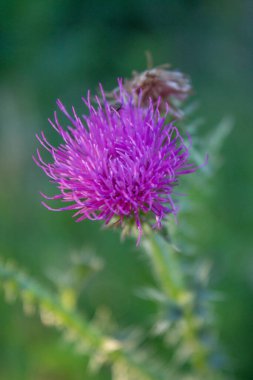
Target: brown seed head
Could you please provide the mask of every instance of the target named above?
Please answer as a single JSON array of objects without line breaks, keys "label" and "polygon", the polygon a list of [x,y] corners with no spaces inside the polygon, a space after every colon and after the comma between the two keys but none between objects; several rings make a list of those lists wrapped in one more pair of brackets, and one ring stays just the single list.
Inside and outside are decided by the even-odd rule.
[{"label": "brown seed head", "polygon": [[166,69],[169,65],[165,65],[147,70],[141,73],[133,72],[133,78],[125,81],[124,86],[127,91],[132,94],[136,102],[139,94],[142,93],[142,106],[147,107],[151,98],[154,105],[157,105],[159,100],[159,110],[164,113],[168,108],[170,113],[175,117],[182,118],[182,112],[180,109],[181,102],[187,98],[191,91],[191,86],[189,78],[180,72]]}]

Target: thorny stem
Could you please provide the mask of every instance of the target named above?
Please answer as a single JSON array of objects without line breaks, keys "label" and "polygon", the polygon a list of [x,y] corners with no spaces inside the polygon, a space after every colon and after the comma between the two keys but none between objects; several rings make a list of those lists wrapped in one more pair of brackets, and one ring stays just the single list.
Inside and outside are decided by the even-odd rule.
[{"label": "thorny stem", "polygon": [[190,360],[193,370],[196,370],[196,374],[210,374],[213,372],[208,363],[208,352],[199,338],[199,326],[198,319],[194,312],[191,301],[194,294],[187,288],[187,284],[182,266],[180,252],[176,252],[171,245],[161,236],[150,231],[147,233],[143,243],[146,252],[147,252],[152,265],[153,271],[160,289],[168,298],[168,300],[174,302],[179,305],[182,311],[182,319],[184,324],[183,337],[184,341],[191,349],[192,354]]}]

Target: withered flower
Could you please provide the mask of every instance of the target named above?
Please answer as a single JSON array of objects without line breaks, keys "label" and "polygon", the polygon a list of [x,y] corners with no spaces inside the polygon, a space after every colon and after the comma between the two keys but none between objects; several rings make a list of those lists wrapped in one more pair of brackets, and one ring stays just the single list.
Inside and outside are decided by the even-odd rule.
[{"label": "withered flower", "polygon": [[124,88],[132,95],[136,104],[139,99],[141,93],[141,103],[139,106],[147,108],[151,99],[154,106],[159,105],[159,111],[163,113],[167,111],[175,118],[181,118],[183,114],[181,107],[182,102],[188,97],[191,91],[191,86],[189,78],[184,74],[179,71],[173,70],[168,70],[169,65],[164,65],[146,70],[140,73],[134,71],[132,79],[124,81]]}]

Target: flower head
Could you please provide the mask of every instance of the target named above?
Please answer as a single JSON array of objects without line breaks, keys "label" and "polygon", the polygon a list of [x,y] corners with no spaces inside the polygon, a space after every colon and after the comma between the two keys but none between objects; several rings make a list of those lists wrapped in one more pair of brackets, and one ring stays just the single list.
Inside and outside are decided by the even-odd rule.
[{"label": "flower head", "polygon": [[[101,86],[102,101],[96,96],[96,106],[92,105],[89,94],[87,99],[83,99],[88,111],[88,116],[78,117],[74,109],[70,115],[58,99],[57,103],[60,110],[67,118],[70,124],[66,129],[62,127],[55,112],[54,122],[49,121],[64,141],[57,147],[52,146],[47,140],[43,132],[37,137],[41,144],[52,156],[52,162],[45,163],[38,149],[35,161],[58,187],[58,194],[52,197],[43,196],[47,199],[58,200],[67,203],[66,207],[61,207],[57,210],[75,210],[74,216],[80,221],[87,219],[103,220],[107,224],[116,217],[121,225],[126,221],[134,220],[139,231],[138,243],[142,233],[142,224],[144,220],[154,220],[154,226],[160,228],[162,219],[168,214],[176,214],[177,210],[172,199],[173,190],[180,176],[195,171],[196,167],[189,163],[189,151],[176,127],[172,124],[166,124],[165,117],[160,117],[159,106],[155,107],[151,100],[147,109],[137,105],[120,83],[120,97],[121,108],[117,110],[108,103]],[[53,209],[43,202],[48,209]]]},{"label": "flower head", "polygon": [[141,95],[142,93],[141,102],[142,107],[148,107],[150,97],[152,100],[154,105],[158,104],[159,100],[159,110],[164,113],[168,109],[169,111],[174,117],[179,118],[183,116],[183,114],[179,106],[189,95],[191,91],[190,79],[179,71],[168,70],[166,69],[167,65],[162,66],[149,69],[141,73],[133,72],[133,78],[125,81],[125,88],[134,98],[137,104],[140,93]]}]

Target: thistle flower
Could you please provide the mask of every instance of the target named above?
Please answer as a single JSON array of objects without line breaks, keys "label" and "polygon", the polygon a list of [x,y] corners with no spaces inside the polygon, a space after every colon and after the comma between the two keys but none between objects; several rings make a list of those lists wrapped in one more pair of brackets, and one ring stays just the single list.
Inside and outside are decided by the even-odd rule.
[{"label": "thistle flower", "polygon": [[59,99],[57,103],[60,110],[67,118],[71,125],[64,129],[61,125],[55,111],[54,122],[48,120],[64,141],[57,147],[52,146],[46,138],[43,132],[37,137],[41,144],[52,156],[52,163],[45,163],[38,149],[35,161],[58,187],[58,194],[51,197],[42,194],[47,200],[60,200],[68,205],[54,210],[46,202],[41,203],[50,210],[60,211],[67,210],[75,210],[74,216],[78,222],[85,219],[98,220],[104,220],[106,225],[116,218],[119,224],[129,223],[134,221],[139,231],[137,245],[140,241],[143,222],[147,220],[154,222],[154,228],[160,228],[162,220],[169,214],[176,214],[177,210],[172,198],[173,190],[178,183],[179,177],[195,171],[196,167],[189,163],[189,150],[185,144],[177,128],[172,124],[166,124],[165,117],[161,117],[159,110],[159,100],[155,107],[151,99],[147,108],[141,108],[141,96],[137,105],[120,83],[119,99],[122,106],[117,110],[107,102],[102,86],[100,86],[102,101],[97,96],[95,107],[91,102],[90,94],[83,100],[88,110],[88,116],[78,117],[74,109],[70,115]]},{"label": "thistle flower", "polygon": [[137,104],[140,93],[142,94],[141,103],[141,107],[148,107],[150,97],[152,100],[154,105],[157,105],[159,100],[159,110],[164,113],[169,107],[169,113],[177,118],[181,118],[183,115],[182,111],[179,106],[181,105],[182,101],[186,99],[191,91],[191,86],[189,78],[179,71],[167,70],[170,65],[165,65],[146,70],[142,73],[134,72],[132,80],[125,80],[125,89],[133,96],[136,104]]}]

